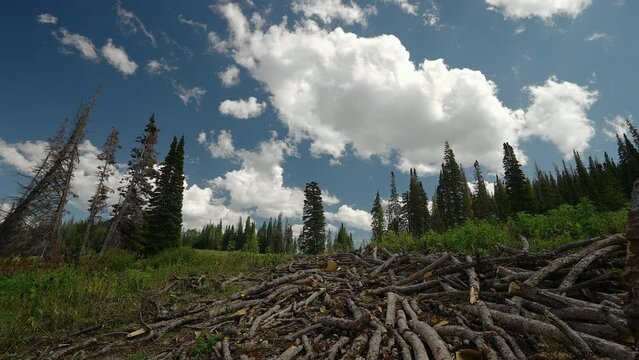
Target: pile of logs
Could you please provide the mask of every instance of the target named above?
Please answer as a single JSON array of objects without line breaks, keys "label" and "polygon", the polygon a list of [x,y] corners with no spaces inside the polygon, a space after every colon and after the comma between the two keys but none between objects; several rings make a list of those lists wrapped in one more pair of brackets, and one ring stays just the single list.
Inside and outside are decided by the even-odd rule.
[{"label": "pile of logs", "polygon": [[[190,310],[171,318],[153,322],[121,339],[107,343],[94,338],[62,350],[51,356],[59,358],[74,354],[88,358],[105,355],[126,344],[155,341],[166,333],[188,329],[202,337],[220,334],[221,341],[211,351],[211,358],[228,359],[423,359],[554,359],[639,358],[622,309],[624,295],[620,277],[625,251],[623,234],[590,239],[561,246],[553,251],[531,252],[524,238],[521,250],[502,246],[501,251],[490,256],[472,256],[448,253],[396,254],[383,249],[373,249],[311,257],[298,256],[288,264],[261,275],[262,281],[222,301],[194,304]],[[187,352],[182,349],[157,346],[155,358],[187,357]]]}]

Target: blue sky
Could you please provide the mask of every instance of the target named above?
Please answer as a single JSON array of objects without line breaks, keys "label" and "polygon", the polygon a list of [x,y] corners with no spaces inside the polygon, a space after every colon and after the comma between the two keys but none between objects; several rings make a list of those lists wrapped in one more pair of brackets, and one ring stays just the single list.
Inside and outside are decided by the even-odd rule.
[{"label": "blue sky", "polygon": [[122,147],[117,160],[126,164],[128,153],[152,112],[161,128],[158,158],[162,159],[173,135],[185,135],[187,184],[184,213],[186,225],[196,227],[213,220],[235,221],[238,215],[264,219],[282,212],[296,224],[301,224],[302,190],[307,181],[317,181],[325,192],[327,218],[334,227],[343,222],[359,239],[368,237],[368,213],[376,190],[387,196],[390,170],[397,172],[399,191],[406,189],[408,168],[415,166],[423,177],[429,195],[433,193],[444,141],[449,140],[460,161],[468,167],[478,158],[488,175],[499,171],[501,143],[507,140],[516,146],[529,173],[535,161],[546,170],[576,149],[602,158],[604,150],[616,155],[613,133],[622,130],[620,118],[638,114],[639,75],[635,69],[639,56],[637,2],[592,0],[354,1],[333,0],[243,1],[1,2],[0,7],[0,39],[3,45],[0,69],[0,195],[5,203],[16,193],[17,172],[28,172],[63,118],[72,116],[80,101],[89,97],[99,84],[103,91],[93,115],[73,189],[78,195],[68,207],[73,215],[81,218],[94,182],[95,155],[113,125],[120,130]]}]

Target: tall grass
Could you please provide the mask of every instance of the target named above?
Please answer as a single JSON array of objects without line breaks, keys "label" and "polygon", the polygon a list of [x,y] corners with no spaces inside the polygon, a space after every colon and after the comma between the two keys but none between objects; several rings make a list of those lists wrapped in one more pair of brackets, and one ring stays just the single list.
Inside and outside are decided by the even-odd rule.
[{"label": "tall grass", "polygon": [[583,201],[576,205],[564,205],[540,215],[533,215],[521,213],[506,222],[501,222],[496,219],[484,220],[468,220],[461,226],[449,229],[441,233],[431,231],[418,240],[407,234],[396,234],[391,232],[384,237],[382,245],[393,251],[404,250],[412,251],[435,250],[447,250],[461,252],[486,254],[496,251],[500,243],[517,248],[519,235],[524,236],[528,239],[532,250],[540,250],[551,249],[560,245],[576,240],[615,233],[624,232],[627,222],[627,213],[626,209],[613,212],[597,212],[595,207],[589,201]]},{"label": "tall grass", "polygon": [[[103,324],[116,328],[128,328],[136,322],[148,296],[147,290],[162,288],[172,276],[203,275],[219,280],[221,276],[254,271],[258,268],[277,264],[286,258],[281,255],[265,255],[235,252],[221,252],[182,248],[167,251],[146,259],[136,259],[133,254],[120,250],[111,251],[99,258],[90,259],[80,264],[71,265],[67,264],[54,268],[49,268],[37,258],[0,260],[0,353],[24,349],[34,339],[46,339],[55,342],[84,327]],[[209,297],[217,297],[225,295],[219,286],[210,286],[195,295]]]}]

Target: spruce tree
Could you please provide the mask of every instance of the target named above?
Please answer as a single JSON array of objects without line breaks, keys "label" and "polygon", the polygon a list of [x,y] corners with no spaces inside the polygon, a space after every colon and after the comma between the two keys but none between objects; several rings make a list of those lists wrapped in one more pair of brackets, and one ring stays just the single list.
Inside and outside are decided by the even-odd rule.
[{"label": "spruce tree", "polygon": [[475,161],[473,166],[474,170],[474,189],[472,203],[474,219],[488,219],[493,213],[493,202],[488,191],[482,174],[481,167],[478,161]]},{"label": "spruce tree", "polygon": [[311,182],[306,184],[305,191],[305,197],[303,209],[303,221],[304,223],[302,232],[303,238],[299,245],[302,252],[306,254],[320,254],[324,252],[325,240],[325,218],[323,209],[321,189],[316,182]]},{"label": "spruce tree", "polygon": [[184,137],[179,140],[174,136],[168,154],[161,165],[155,188],[149,201],[148,220],[146,235],[142,241],[144,254],[152,254],[168,248],[178,247],[180,243],[180,235],[182,227],[182,213],[184,172],[183,168],[184,156]]},{"label": "spruce tree", "polygon": [[387,207],[388,226],[388,230],[396,233],[396,234],[400,232],[400,221],[401,206],[397,191],[395,176],[393,171],[391,173],[390,196]]},{"label": "spruce tree", "polygon": [[410,179],[407,203],[407,209],[408,229],[415,238],[419,238],[424,235],[429,228],[429,219],[430,215],[428,209],[428,201],[426,193],[421,182],[418,177],[415,169],[410,169]]},{"label": "spruce tree", "polygon": [[339,230],[335,241],[334,248],[337,251],[348,251],[353,249],[353,243],[352,238],[347,232],[345,228],[343,223],[342,223]]},{"label": "spruce tree", "polygon": [[381,243],[384,233],[385,224],[384,211],[382,206],[380,196],[378,191],[375,197],[371,211],[372,219],[371,225],[372,235],[372,242],[377,244]]},{"label": "spruce tree", "polygon": [[138,146],[132,149],[127,182],[119,188],[121,201],[114,207],[113,215],[109,229],[103,243],[102,251],[113,248],[125,247],[135,251],[141,251],[143,247],[141,243],[141,236],[145,222],[144,211],[148,204],[148,200],[152,191],[151,180],[157,176],[154,166],[156,162],[156,152],[155,147],[157,143],[159,129],[156,125],[154,115],[152,115],[144,130],[143,134],[136,139]]},{"label": "spruce tree", "polygon": [[506,188],[500,178],[496,175],[495,179],[494,190],[495,212],[497,216],[501,221],[506,221],[510,213],[508,198]]},{"label": "spruce tree", "polygon": [[509,203],[511,215],[523,211],[530,211],[532,207],[532,198],[527,180],[516,157],[514,150],[508,143],[504,143],[503,146],[504,155],[503,159],[504,175],[504,182]]},{"label": "spruce tree", "polygon": [[463,224],[467,213],[465,209],[465,193],[467,190],[467,186],[462,175],[460,168],[455,159],[454,152],[450,147],[448,142],[445,142],[444,157],[440,174],[439,181],[436,192],[437,198],[437,205],[441,223],[444,228],[449,228],[454,226]]}]

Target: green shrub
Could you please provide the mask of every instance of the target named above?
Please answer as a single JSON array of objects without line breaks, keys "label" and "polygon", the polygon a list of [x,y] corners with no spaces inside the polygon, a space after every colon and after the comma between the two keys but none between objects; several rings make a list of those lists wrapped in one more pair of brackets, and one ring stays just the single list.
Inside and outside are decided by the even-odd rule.
[{"label": "green shrub", "polygon": [[122,271],[132,266],[136,259],[135,255],[131,252],[125,250],[117,249],[108,250],[97,258],[96,264],[99,269],[108,270],[118,271]]}]

